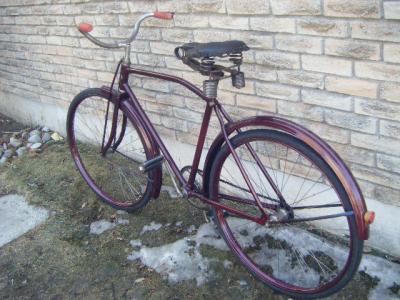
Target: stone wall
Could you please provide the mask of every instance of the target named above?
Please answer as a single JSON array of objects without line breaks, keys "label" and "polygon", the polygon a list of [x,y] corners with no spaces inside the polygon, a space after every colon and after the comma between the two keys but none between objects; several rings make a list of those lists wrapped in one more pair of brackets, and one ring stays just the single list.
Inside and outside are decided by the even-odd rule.
[{"label": "stone wall", "polygon": [[[84,88],[98,86],[111,80],[113,71],[122,53],[98,48],[82,37],[75,27],[82,21],[94,24],[93,36],[107,39],[127,37],[136,19],[141,13],[159,10],[176,11],[174,22],[157,20],[147,21],[133,47],[132,61],[142,67],[182,76],[201,85],[202,78],[173,57],[173,51],[176,46],[189,41],[201,42],[237,39],[244,41],[253,49],[245,54],[244,69],[248,82],[244,89],[234,91],[229,81],[221,83],[219,96],[233,116],[240,117],[258,114],[272,114],[286,117],[307,126],[328,141],[345,159],[359,181],[366,196],[400,207],[400,1],[366,0],[187,0],[94,1],[86,0],[1,0],[0,5],[0,90],[2,94],[0,106],[6,107],[14,95],[35,102],[39,108],[47,104],[65,108],[76,93]],[[132,82],[146,109],[162,134],[187,144],[195,144],[204,107],[203,103],[177,86],[143,78],[133,78]],[[210,132],[215,135],[217,126]]]}]

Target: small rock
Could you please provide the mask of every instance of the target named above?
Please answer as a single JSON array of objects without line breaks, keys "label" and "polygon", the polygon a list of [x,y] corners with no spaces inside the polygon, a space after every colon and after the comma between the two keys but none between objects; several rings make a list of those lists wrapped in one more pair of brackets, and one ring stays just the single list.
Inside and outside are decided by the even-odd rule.
[{"label": "small rock", "polygon": [[49,141],[50,139],[51,141],[51,135],[47,132],[45,132],[42,137],[42,142],[45,143]]},{"label": "small rock", "polygon": [[42,142],[42,140],[40,136],[41,135],[31,135],[28,140],[28,142],[32,143],[35,144],[33,143],[38,143]]},{"label": "small rock", "polygon": [[31,131],[30,130],[29,136],[40,135],[40,131],[36,129]]},{"label": "small rock", "polygon": [[15,148],[17,148],[21,146],[22,145],[22,141],[20,139],[13,137],[11,137],[10,140],[9,144]]},{"label": "small rock", "polygon": [[90,224],[90,233],[93,234],[99,235],[108,230],[112,229],[117,225],[106,220],[98,220],[100,221],[96,221]]},{"label": "small rock", "polygon": [[4,151],[1,147],[0,149],[0,158],[1,158],[4,152]]},{"label": "small rock", "polygon": [[118,210],[115,212],[119,215],[126,215],[129,213],[123,210]]},{"label": "small rock", "polygon": [[3,157],[7,159],[8,158],[12,157],[13,156],[15,152],[13,150],[9,149],[7,150],[5,150],[3,154]]},{"label": "small rock", "polygon": [[8,148],[6,143],[3,143],[3,149],[5,150],[9,149]]},{"label": "small rock", "polygon": [[26,146],[28,148],[30,148],[32,145],[32,143],[27,143]]},{"label": "small rock", "polygon": [[5,165],[8,159],[9,158],[7,158],[3,156],[4,157],[0,158],[0,166],[1,166]]},{"label": "small rock", "polygon": [[134,283],[139,283],[144,281],[146,279],[144,278],[139,278],[135,280]]},{"label": "small rock", "polygon": [[9,141],[9,136],[6,134],[5,133],[2,137],[2,140],[3,144],[6,143],[10,142]]},{"label": "small rock", "polygon": [[19,158],[20,157],[22,156],[26,153],[27,149],[26,147],[25,147],[21,147],[17,149],[16,152]]},{"label": "small rock", "polygon": [[27,132],[23,132],[21,135],[21,137],[22,139],[27,140],[29,136],[29,133]]},{"label": "small rock", "polygon": [[35,143],[31,145],[30,149],[32,150],[36,150],[40,149],[40,148],[42,145],[42,143],[38,142],[39,143]]},{"label": "small rock", "polygon": [[61,137],[57,132],[54,132],[51,136],[51,138],[55,141],[62,141],[63,139],[62,135]]},{"label": "small rock", "polygon": [[236,281],[238,282],[240,286],[246,286],[249,284],[244,280],[240,280]]},{"label": "small rock", "polygon": [[42,132],[48,132],[51,130],[47,127],[45,125],[42,129]]}]

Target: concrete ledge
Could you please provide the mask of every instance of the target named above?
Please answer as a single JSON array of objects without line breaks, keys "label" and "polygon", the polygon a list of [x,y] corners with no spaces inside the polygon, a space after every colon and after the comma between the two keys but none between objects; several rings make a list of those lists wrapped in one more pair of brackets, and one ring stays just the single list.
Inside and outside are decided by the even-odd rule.
[{"label": "concrete ledge", "polygon": [[40,224],[46,220],[48,216],[47,210],[29,205],[24,197],[16,195],[8,195],[6,196],[0,197],[0,247],[12,241]]}]

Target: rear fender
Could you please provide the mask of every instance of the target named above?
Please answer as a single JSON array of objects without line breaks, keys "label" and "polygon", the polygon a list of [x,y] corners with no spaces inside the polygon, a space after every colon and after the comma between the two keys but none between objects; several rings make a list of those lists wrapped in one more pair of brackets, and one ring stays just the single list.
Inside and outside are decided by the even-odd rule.
[{"label": "rear fender", "polygon": [[[369,235],[369,227],[364,220],[364,216],[367,211],[366,205],[361,191],[351,172],[338,155],[329,145],[309,130],[291,121],[276,117],[270,116],[258,116],[226,124],[226,130],[229,135],[240,129],[244,129],[251,126],[258,126],[278,130],[294,136],[305,142],[309,146],[315,150],[328,164],[332,169],[345,189],[349,197],[353,208],[358,231],[358,237],[362,240],[367,240]],[[213,142],[208,152],[204,165],[203,182],[204,186],[203,189],[206,197],[208,192],[208,185],[211,167],[216,156],[225,141],[222,133],[220,133]]]},{"label": "rear fender", "polygon": [[[159,147],[157,145],[154,140],[145,128],[141,125],[140,119],[138,115],[131,107],[132,106],[127,105],[129,96],[125,93],[120,93],[115,90],[111,91],[111,98],[110,95],[110,88],[105,86],[104,85],[101,89],[105,97],[110,97],[112,102],[120,97],[120,107],[127,117],[136,128],[142,137],[142,141],[149,150],[151,158],[153,158],[160,155]],[[153,175],[152,178],[153,182],[152,193],[152,198],[158,198],[161,190],[162,180],[162,166],[159,166],[151,171]]]}]

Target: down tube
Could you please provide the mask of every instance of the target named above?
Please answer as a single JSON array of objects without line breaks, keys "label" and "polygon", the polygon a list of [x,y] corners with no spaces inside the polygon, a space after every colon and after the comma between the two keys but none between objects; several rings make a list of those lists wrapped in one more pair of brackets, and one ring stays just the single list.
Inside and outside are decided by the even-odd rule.
[{"label": "down tube", "polygon": [[125,90],[128,94],[133,105],[135,110],[137,111],[145,128],[149,131],[151,135],[159,146],[162,153],[171,167],[174,173],[183,186],[186,186],[187,182],[182,175],[178,167],[165,146],[155,129],[151,122],[141,107],[137,99],[132,90],[126,82],[123,86]]}]

